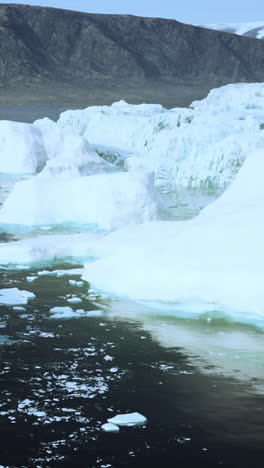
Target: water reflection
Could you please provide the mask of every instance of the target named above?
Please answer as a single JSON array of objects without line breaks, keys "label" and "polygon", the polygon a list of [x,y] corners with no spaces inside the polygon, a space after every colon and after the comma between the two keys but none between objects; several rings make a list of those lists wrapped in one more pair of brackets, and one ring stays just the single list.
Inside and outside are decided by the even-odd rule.
[{"label": "water reflection", "polygon": [[150,333],[154,339],[165,348],[181,347],[194,365],[202,372],[206,374],[223,375],[251,382],[255,392],[264,393],[264,329],[246,324],[236,323],[227,318],[212,314],[205,314],[196,319],[186,319],[174,317],[150,310],[142,305],[126,301],[113,301],[111,307],[112,316],[122,317],[127,319],[140,321],[144,329]]}]

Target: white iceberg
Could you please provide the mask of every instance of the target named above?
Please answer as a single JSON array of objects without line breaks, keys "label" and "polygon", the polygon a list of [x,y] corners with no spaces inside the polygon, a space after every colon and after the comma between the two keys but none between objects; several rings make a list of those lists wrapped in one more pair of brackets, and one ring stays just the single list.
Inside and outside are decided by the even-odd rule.
[{"label": "white iceberg", "polygon": [[117,426],[138,426],[145,425],[147,422],[147,418],[141,414],[137,412],[132,412],[134,413],[120,414],[115,416],[115,417],[107,419],[108,423],[113,424]]},{"label": "white iceberg", "polygon": [[215,185],[224,188],[228,186],[245,160],[247,154],[264,143],[264,100],[264,83],[242,84],[224,86],[211,91],[204,100],[194,102],[190,109],[165,109],[159,105],[131,105],[122,101],[111,106],[91,107],[84,110],[68,111],[61,115],[58,124],[62,131],[73,132],[84,137],[95,147],[109,158],[112,150],[113,159],[118,158],[126,160],[126,169],[131,170],[154,171],[158,185],[168,185],[172,187],[210,188]]},{"label": "white iceberg", "polygon": [[47,158],[41,131],[33,125],[29,124],[7,121],[0,121],[0,173],[17,173],[34,174],[41,171],[45,165]]},{"label": "white iceberg", "polygon": [[199,313],[209,310],[227,310],[236,315],[246,317],[250,314],[264,319],[264,291],[263,287],[264,275],[263,269],[264,261],[263,239],[264,235],[263,210],[264,196],[263,174],[264,170],[264,150],[259,150],[248,157],[234,182],[218,200],[207,207],[194,219],[182,222],[157,222],[124,229],[110,235],[98,242],[96,253],[102,259],[86,265],[86,271],[83,278],[102,290],[112,294],[133,299],[155,302],[158,307],[165,310],[169,303],[171,308],[185,313],[189,310]]},{"label": "white iceberg", "polygon": [[5,202],[0,212],[0,223],[18,224],[27,225],[73,223],[91,224],[109,230],[117,229],[128,224],[142,223],[156,218],[158,210],[158,197],[154,185],[154,175],[149,173],[115,173],[83,177],[67,180],[52,178],[46,178],[38,176],[28,180],[17,183],[14,189]]},{"label": "white iceberg", "polygon": [[33,299],[36,297],[33,293],[15,288],[7,288],[5,289],[0,289],[0,305],[25,305],[29,302],[28,301]]},{"label": "white iceberg", "polygon": [[191,107],[200,112],[206,112],[210,111],[214,113],[231,112],[247,112],[260,110],[263,114],[264,104],[264,83],[238,83],[236,84],[230,84],[217,88],[211,90],[206,98],[199,101],[194,101],[191,105]]}]

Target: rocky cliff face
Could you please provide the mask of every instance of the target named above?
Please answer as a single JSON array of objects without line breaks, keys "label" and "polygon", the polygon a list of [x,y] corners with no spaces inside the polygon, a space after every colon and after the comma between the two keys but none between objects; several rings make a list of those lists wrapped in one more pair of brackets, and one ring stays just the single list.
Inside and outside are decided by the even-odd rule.
[{"label": "rocky cliff face", "polygon": [[[49,89],[51,94],[60,94],[62,88],[67,89],[68,94],[79,89],[88,89],[96,94],[100,90],[107,92],[110,100],[118,98],[118,89],[122,91],[120,97],[124,98],[127,90],[128,96],[137,96],[139,101],[146,100],[163,101],[160,97],[167,87],[171,96],[185,95],[188,87],[194,90],[192,98],[198,98],[211,88],[228,82],[247,81],[264,81],[264,42],[254,39],[188,25],[172,20],[145,18],[123,15],[104,15],[88,14],[49,8],[1,4],[0,9],[0,85],[6,89],[13,87],[14,93],[19,87],[27,89],[31,86],[31,93],[36,95]],[[1,102],[5,102],[2,94]]]}]

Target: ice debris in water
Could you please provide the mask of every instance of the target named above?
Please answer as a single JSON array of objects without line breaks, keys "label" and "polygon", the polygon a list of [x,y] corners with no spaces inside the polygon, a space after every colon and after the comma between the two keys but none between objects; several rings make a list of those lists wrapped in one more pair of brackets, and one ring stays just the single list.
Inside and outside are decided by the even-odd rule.
[{"label": "ice debris in water", "polygon": [[69,284],[72,286],[82,287],[84,284],[84,282],[82,281],[69,280]]},{"label": "ice debris in water", "polygon": [[26,280],[31,283],[31,282],[35,281],[38,277],[39,276],[30,276],[26,277]]},{"label": "ice debris in water", "polygon": [[72,298],[67,299],[68,302],[74,304],[80,303],[83,302],[81,298],[76,297],[72,297]]},{"label": "ice debris in water", "polygon": [[36,297],[33,293],[15,288],[9,288],[5,289],[0,289],[0,305],[22,305],[27,304],[29,300],[33,299]]},{"label": "ice debris in water", "polygon": [[103,316],[103,312],[99,310],[97,310],[85,311],[84,309],[80,309],[74,310],[70,307],[66,306],[65,307],[57,307],[51,308],[49,312],[52,314],[50,318],[61,318],[68,319],[66,318],[87,317],[91,317],[89,318],[96,317],[94,318]]},{"label": "ice debris in water", "polygon": [[147,422],[147,418],[141,414],[137,412],[132,412],[134,413],[120,414],[115,416],[115,417],[107,419],[108,423],[110,423],[119,426],[138,426],[145,425]]},{"label": "ice debris in water", "polygon": [[103,425],[102,424],[101,429],[105,432],[109,432],[118,433],[120,430],[118,426],[114,424],[108,423],[107,423]]}]

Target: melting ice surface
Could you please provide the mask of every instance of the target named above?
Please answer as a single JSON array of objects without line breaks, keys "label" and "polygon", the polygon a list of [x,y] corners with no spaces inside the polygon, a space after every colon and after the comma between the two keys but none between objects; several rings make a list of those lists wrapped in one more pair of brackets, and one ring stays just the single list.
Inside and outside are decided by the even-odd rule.
[{"label": "melting ice surface", "polygon": [[[165,311],[185,317],[198,316],[206,312],[225,312],[239,320],[260,323],[264,321],[263,265],[264,257],[262,242],[264,232],[262,175],[264,167],[264,83],[230,85],[211,91],[206,99],[193,103],[190,108],[167,110],[158,105],[131,105],[121,102],[116,104],[63,113],[57,123],[44,119],[36,122],[32,125],[5,123],[0,154],[0,170],[7,172],[12,149],[9,143],[17,132],[23,144],[23,157],[15,172],[28,172],[37,174],[27,180],[17,183],[0,211],[0,222],[6,232],[18,234],[20,240],[0,245],[0,261],[3,266],[19,263],[53,262],[55,258],[76,258],[86,267],[82,278],[113,297],[123,297],[143,302],[153,311]],[[204,208],[198,216],[184,221],[175,220],[176,214],[175,208],[184,201],[184,193],[201,193],[203,189],[215,194],[210,205]],[[197,208],[196,214],[209,202],[204,199]],[[28,230],[32,231],[30,236],[22,234]]]}]

